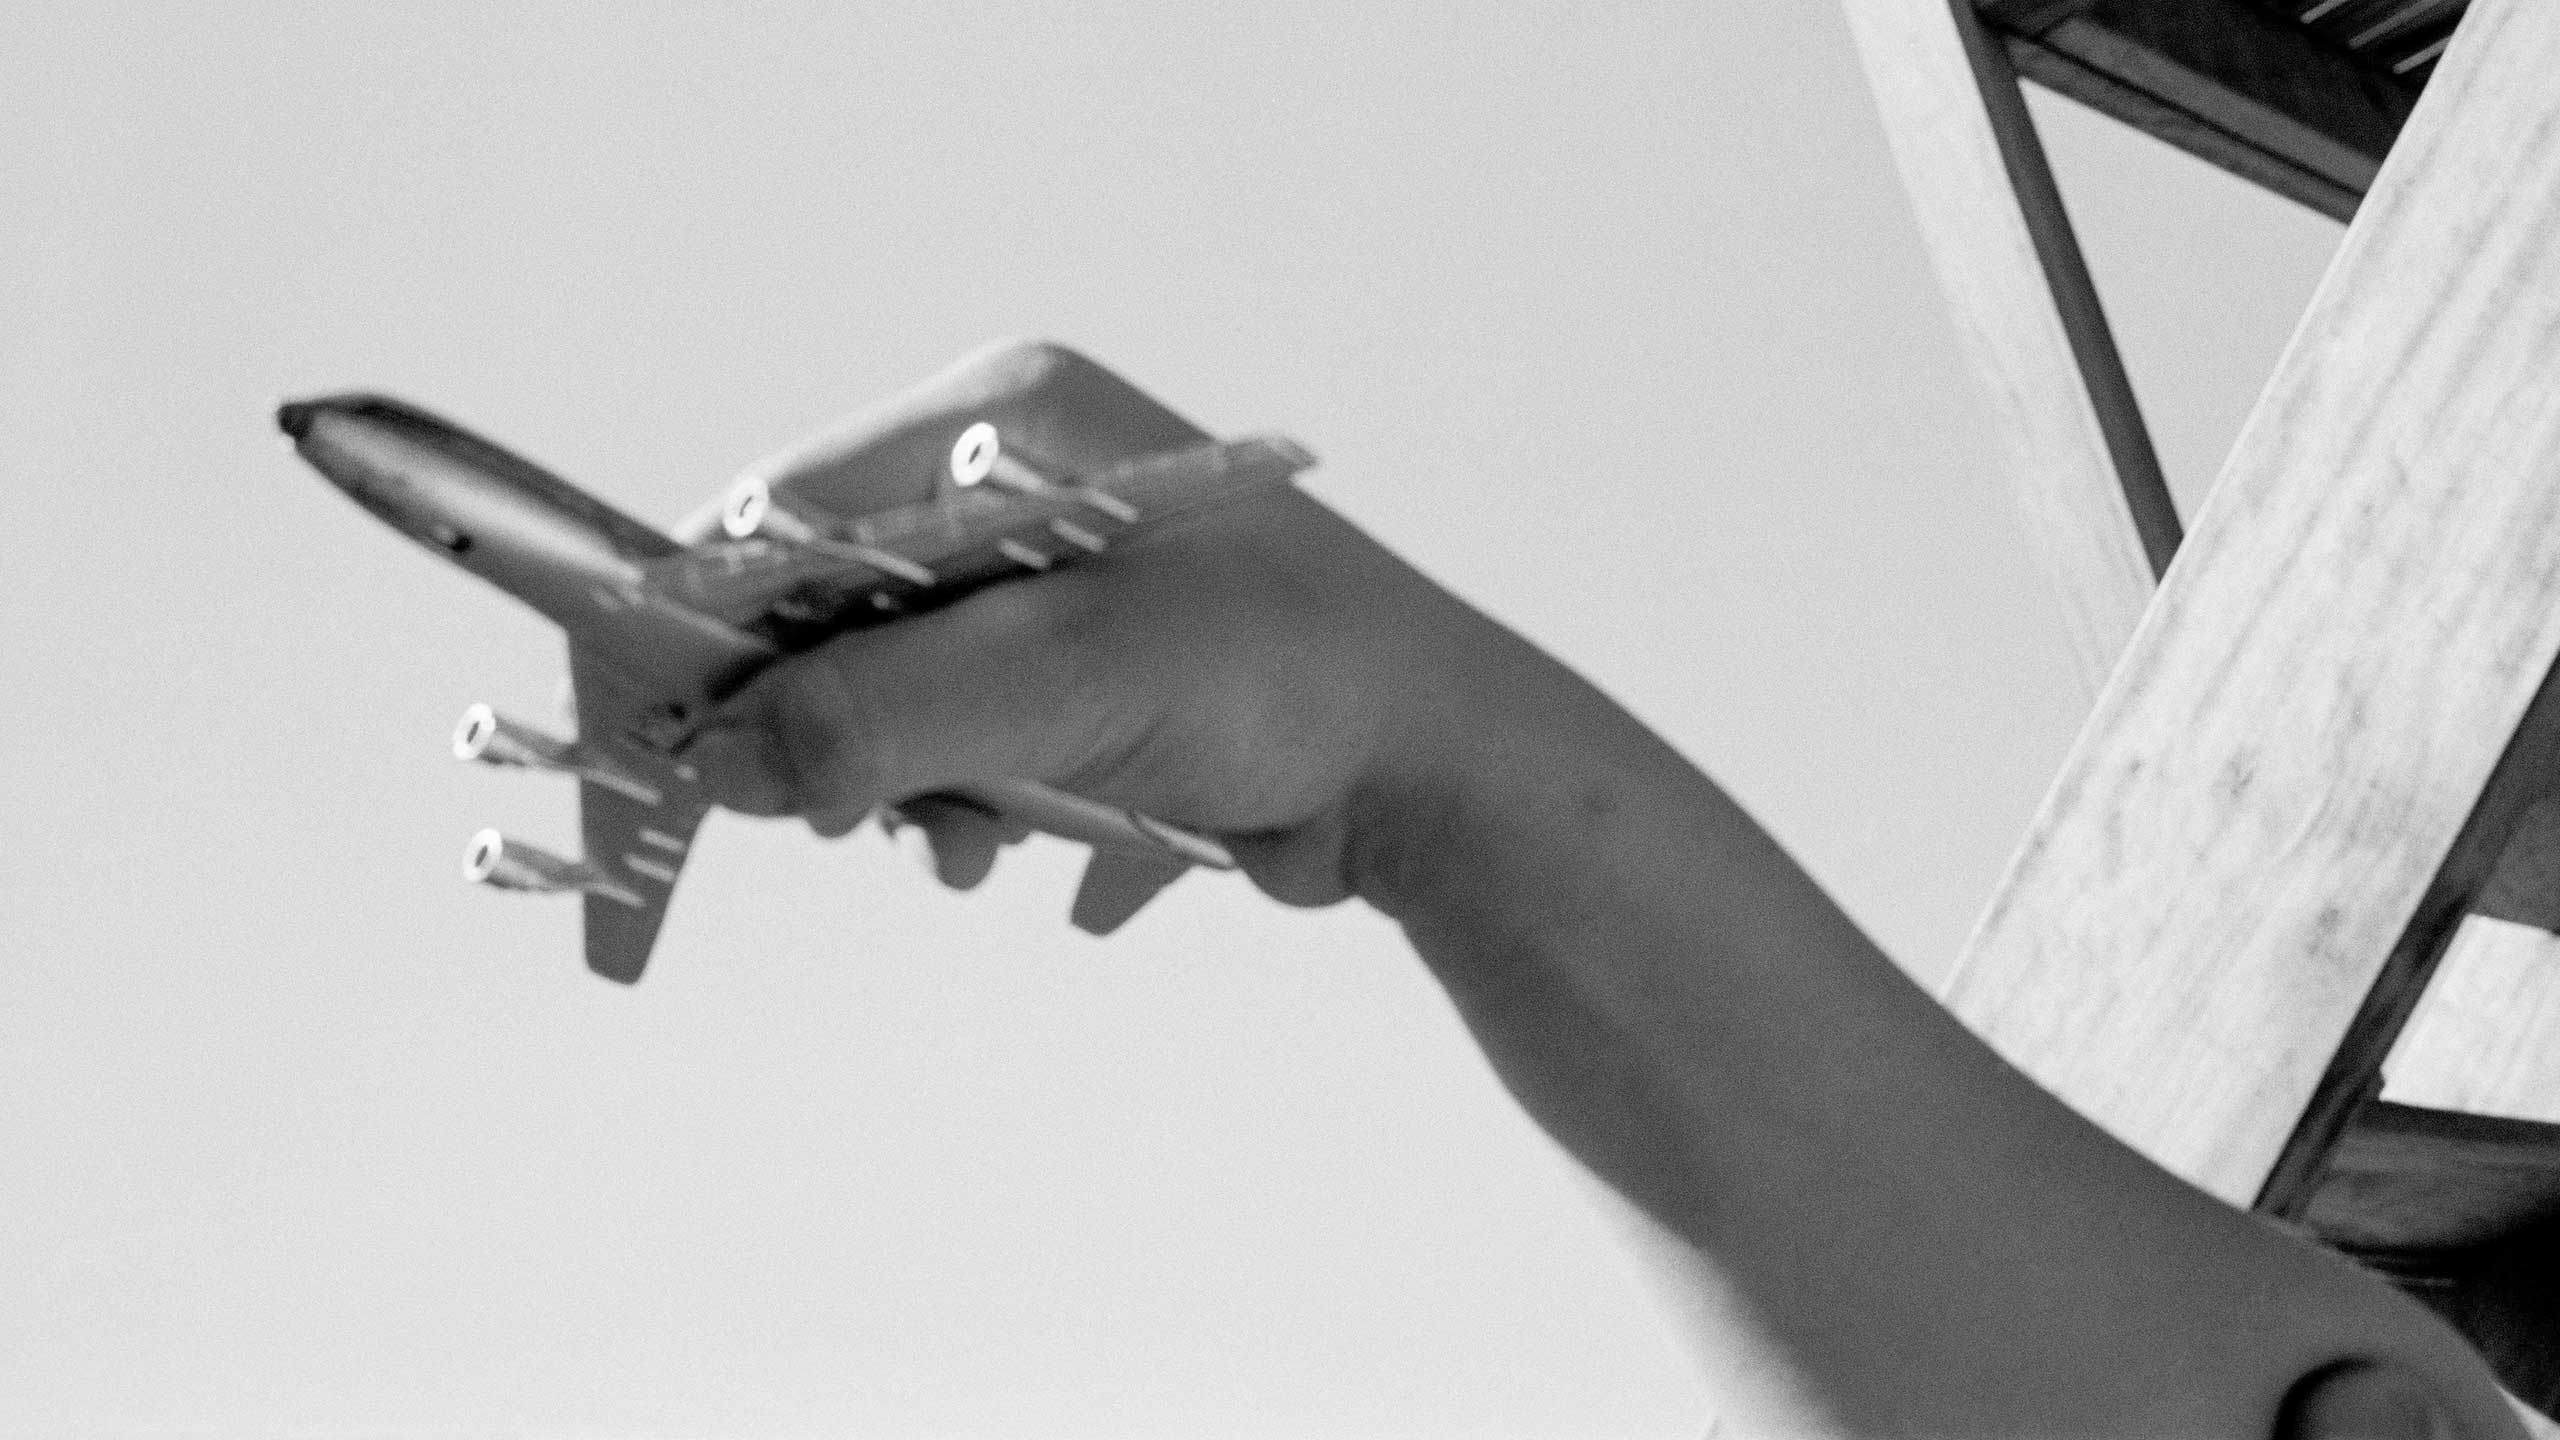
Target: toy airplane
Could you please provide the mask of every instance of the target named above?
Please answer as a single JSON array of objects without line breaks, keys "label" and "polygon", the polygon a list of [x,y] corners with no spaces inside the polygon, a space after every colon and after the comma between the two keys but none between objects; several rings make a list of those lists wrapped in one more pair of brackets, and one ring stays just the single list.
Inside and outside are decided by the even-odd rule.
[{"label": "toy airplane", "polygon": [[[417,408],[382,396],[348,394],[282,404],[276,418],[300,455],[357,503],[405,535],[538,609],[566,631],[577,736],[562,739],[477,704],[465,711],[452,748],[462,759],[562,772],[578,779],[584,857],[568,860],[488,829],[469,842],[465,878],[510,890],[582,893],[588,968],[626,985],[640,978],[707,802],[679,753],[714,706],[771,662],[842,632],[947,602],[977,587],[1075,562],[1163,519],[1280,485],[1314,462],[1308,451],[1281,437],[1197,443],[1070,475],[1008,450],[996,428],[982,419],[958,431],[933,499],[860,516],[837,514],[792,486],[744,480],[725,499],[719,534],[688,547],[524,459]],[[1079,928],[1106,934],[1188,866],[1233,867],[1216,842],[1138,814],[1023,781],[952,791],[960,800],[1095,848],[1072,915]]]}]

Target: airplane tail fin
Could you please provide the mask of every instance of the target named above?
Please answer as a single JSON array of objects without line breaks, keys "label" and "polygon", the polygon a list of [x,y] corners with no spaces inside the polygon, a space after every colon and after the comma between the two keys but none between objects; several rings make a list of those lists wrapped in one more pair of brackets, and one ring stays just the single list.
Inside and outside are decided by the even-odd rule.
[{"label": "airplane tail fin", "polygon": [[663,794],[655,804],[646,804],[630,794],[585,780],[580,784],[581,824],[586,863],[614,881],[624,894],[587,893],[584,904],[585,956],[588,967],[598,975],[627,985],[638,981],[645,967],[670,898],[707,806],[688,790]]},{"label": "airplane tail fin", "polygon": [[614,774],[579,781],[580,827],[585,862],[632,898],[591,892],[585,898],[585,959],[592,972],[623,984],[635,983],[645,969],[668,903],[709,804],[674,764],[628,739],[638,709],[629,690],[604,669],[587,647],[572,641],[570,665],[581,744],[645,784],[611,784]]},{"label": "airplane tail fin", "polygon": [[595,974],[624,985],[635,984],[642,976],[665,912],[664,896],[645,908],[635,909],[606,896],[590,894],[584,898],[584,942],[587,967]]}]

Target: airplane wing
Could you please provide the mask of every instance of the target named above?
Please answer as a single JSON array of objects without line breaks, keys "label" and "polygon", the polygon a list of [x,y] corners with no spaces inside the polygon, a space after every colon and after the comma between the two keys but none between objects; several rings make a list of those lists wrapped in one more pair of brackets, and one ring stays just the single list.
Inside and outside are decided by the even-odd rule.
[{"label": "airplane wing", "polygon": [[1286,481],[1315,462],[1309,451],[1284,437],[1260,437],[1188,446],[1105,466],[1042,489],[1025,491],[983,486],[853,519],[805,510],[806,538],[715,539],[644,564],[645,583],[675,601],[793,648],[830,634],[942,603],[993,581],[1083,559],[1165,520]]},{"label": "airplane wing", "polygon": [[644,700],[574,642],[569,653],[579,744],[613,763],[619,784],[582,777],[579,783],[580,823],[585,859],[621,893],[590,891],[583,896],[585,958],[592,972],[627,985],[638,981],[645,967],[671,895],[709,803],[664,756],[630,738]]}]

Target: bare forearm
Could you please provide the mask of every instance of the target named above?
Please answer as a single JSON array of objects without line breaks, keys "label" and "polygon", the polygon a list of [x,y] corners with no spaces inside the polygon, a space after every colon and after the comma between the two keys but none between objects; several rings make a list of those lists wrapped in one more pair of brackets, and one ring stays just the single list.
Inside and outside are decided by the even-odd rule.
[{"label": "bare forearm", "polygon": [[1684,1282],[1719,1320],[1717,1353],[1704,1356],[1736,1423],[1868,1433],[2269,1435],[2288,1390],[2324,1365],[2350,1356],[2395,1359],[2435,1378],[2479,1435],[2510,1423],[2474,1359],[2431,1319],[2381,1286],[2176,1182],[2079,1119],[1994,1057],[1884,957],[1760,828],[1705,777],[1580,681],[1508,638],[1484,668],[1503,677],[1499,725],[1458,723],[1489,712],[1461,681],[1434,760],[1405,767],[1403,790],[1364,801],[1352,883],[1404,926],[1517,1098],[1561,1144],[1639,1207],[1690,1254]]}]

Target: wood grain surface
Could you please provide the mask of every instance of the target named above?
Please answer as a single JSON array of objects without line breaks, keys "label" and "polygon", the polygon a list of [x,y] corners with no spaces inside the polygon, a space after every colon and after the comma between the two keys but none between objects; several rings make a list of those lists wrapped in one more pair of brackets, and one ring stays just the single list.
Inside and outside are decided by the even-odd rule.
[{"label": "wood grain surface", "polygon": [[2253,1199],[2385,959],[2408,927],[2560,647],[2560,92],[2560,8],[2525,0],[2483,0],[2450,49],[2371,191],[2278,371],[1948,984],[1948,1003],[2011,1059],[2130,1143],[2233,1204]]}]

